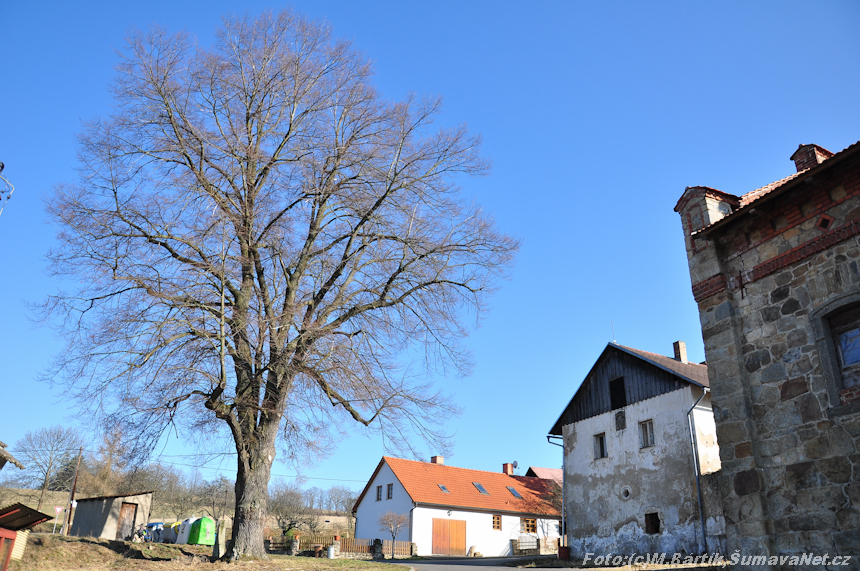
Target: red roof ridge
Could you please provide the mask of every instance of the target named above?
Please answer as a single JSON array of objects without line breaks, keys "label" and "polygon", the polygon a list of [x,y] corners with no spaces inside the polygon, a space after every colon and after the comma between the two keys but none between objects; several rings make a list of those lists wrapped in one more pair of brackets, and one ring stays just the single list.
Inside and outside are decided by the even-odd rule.
[{"label": "red roof ridge", "polygon": [[523,477],[531,479],[544,479],[536,477],[526,476],[509,475],[499,471],[482,470],[470,468],[466,468],[444,464],[436,464],[431,462],[427,462],[419,460],[413,460],[387,456],[381,457],[386,460],[393,460],[401,462],[407,462],[431,466],[437,466],[441,468],[447,468],[472,472],[476,472],[501,476],[518,477]]}]

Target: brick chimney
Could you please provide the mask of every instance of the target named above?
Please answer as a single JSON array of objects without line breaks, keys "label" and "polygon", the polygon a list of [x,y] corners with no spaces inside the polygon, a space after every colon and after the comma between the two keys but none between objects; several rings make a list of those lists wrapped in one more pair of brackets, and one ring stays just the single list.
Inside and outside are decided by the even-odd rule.
[{"label": "brick chimney", "polygon": [[811,144],[803,145],[802,143],[790,158],[795,162],[797,172],[799,172],[822,163],[825,160],[833,156],[835,154],[815,144]]},{"label": "brick chimney", "polygon": [[444,456],[440,456],[436,455],[438,456],[432,456],[430,460],[430,463],[443,465],[444,463]]},{"label": "brick chimney", "polygon": [[680,340],[673,343],[674,353],[674,359],[682,363],[686,363],[688,362],[685,342]]},{"label": "brick chimney", "polygon": [[502,468],[502,472],[507,475],[513,475],[513,465],[510,463],[503,463]]}]

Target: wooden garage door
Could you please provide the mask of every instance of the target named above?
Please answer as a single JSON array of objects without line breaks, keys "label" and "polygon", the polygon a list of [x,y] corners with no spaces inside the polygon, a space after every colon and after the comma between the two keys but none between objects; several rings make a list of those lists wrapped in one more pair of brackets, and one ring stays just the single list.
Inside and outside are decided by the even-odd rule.
[{"label": "wooden garage door", "polygon": [[455,555],[466,556],[466,522],[462,520],[437,519],[433,518],[433,528],[432,553],[438,555]]}]

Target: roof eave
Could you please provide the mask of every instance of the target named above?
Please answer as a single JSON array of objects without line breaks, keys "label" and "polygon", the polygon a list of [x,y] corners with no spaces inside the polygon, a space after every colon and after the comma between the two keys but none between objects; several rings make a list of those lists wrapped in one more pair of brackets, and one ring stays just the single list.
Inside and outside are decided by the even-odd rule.
[{"label": "roof eave", "polygon": [[447,504],[439,504],[423,502],[415,502],[415,507],[422,507],[441,508],[464,511],[473,511],[485,513],[500,513],[516,515],[532,516],[547,519],[561,519],[561,514],[552,514],[515,510],[504,510],[500,509],[475,507]]},{"label": "roof eave", "polygon": [[703,236],[708,237],[717,231],[729,225],[755,210],[759,206],[763,205],[793,189],[811,178],[853,156],[860,151],[860,141],[843,150],[808,170],[803,176],[799,176],[772,190],[768,193],[744,206],[713,224],[692,233],[693,236]]}]

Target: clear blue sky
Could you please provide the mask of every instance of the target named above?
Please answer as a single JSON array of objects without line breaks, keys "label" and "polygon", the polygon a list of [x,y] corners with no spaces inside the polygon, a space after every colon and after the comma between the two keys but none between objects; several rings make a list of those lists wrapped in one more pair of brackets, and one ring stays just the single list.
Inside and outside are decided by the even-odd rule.
[{"label": "clear blue sky", "polygon": [[[521,465],[560,466],[561,454],[544,437],[612,335],[612,321],[618,343],[669,355],[676,339],[686,340],[691,360],[704,359],[696,308],[691,293],[679,219],[672,209],[686,186],[702,184],[739,195],[795,171],[789,158],[799,143],[817,143],[835,152],[860,139],[860,2],[703,2],[373,2],[302,0],[290,5],[314,19],[331,22],[336,36],[349,39],[376,63],[376,85],[391,99],[413,92],[444,96],[443,123],[465,123],[484,136],[484,154],[495,163],[490,177],[467,181],[464,191],[494,213],[502,229],[523,240],[513,277],[493,300],[491,313],[466,342],[478,365],[470,378],[439,378],[438,385],[461,402],[465,412],[449,428],[457,433],[450,465],[499,471],[503,462],[517,460]],[[253,1],[46,2],[36,0],[0,4],[0,158],[17,190],[0,218],[0,439],[12,446],[25,432],[60,422],[86,428],[92,424],[48,386],[34,381],[59,346],[50,329],[30,323],[25,305],[58,287],[45,272],[44,256],[58,230],[47,223],[42,202],[56,184],[75,179],[75,137],[81,121],[107,112],[111,101],[107,90],[126,29],[158,23],[172,30],[184,28],[208,45],[221,16],[240,7],[252,14],[287,5]],[[341,442],[334,455],[303,471],[320,488],[339,482],[360,489],[383,453],[379,440],[356,437]],[[290,467],[275,465],[275,474],[292,474]],[[168,454],[193,453],[171,444]]]}]

